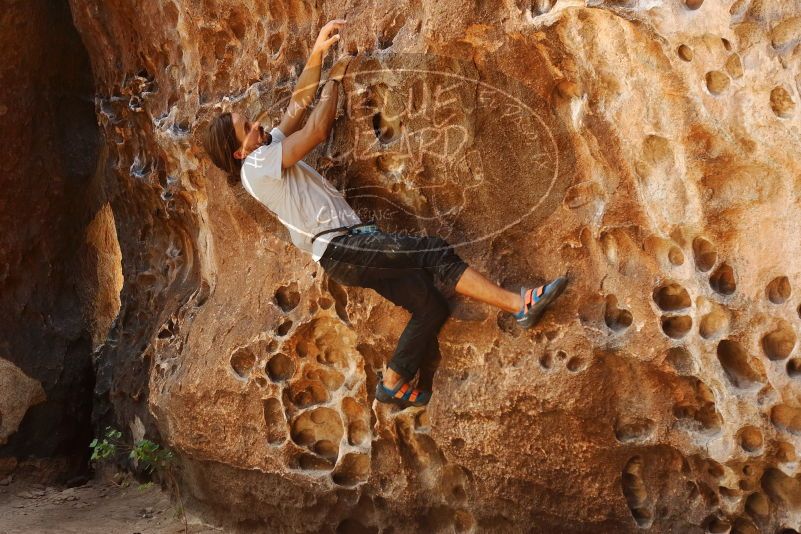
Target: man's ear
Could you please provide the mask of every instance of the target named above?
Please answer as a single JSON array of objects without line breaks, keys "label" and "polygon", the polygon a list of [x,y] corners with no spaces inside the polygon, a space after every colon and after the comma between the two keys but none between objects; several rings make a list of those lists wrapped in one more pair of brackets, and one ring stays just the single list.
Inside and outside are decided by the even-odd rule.
[{"label": "man's ear", "polygon": [[236,150],[233,154],[234,158],[237,159],[243,159],[243,155],[241,150]]}]

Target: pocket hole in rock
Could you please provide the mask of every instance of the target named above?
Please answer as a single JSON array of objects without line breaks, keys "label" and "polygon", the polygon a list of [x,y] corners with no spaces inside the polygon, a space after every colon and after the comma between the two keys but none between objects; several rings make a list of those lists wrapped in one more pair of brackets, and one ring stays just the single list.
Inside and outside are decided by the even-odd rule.
[{"label": "pocket hole in rock", "polygon": [[306,371],[305,375],[308,380],[315,380],[321,382],[328,391],[337,391],[344,383],[345,378],[343,374],[335,370],[322,368],[314,368]]},{"label": "pocket hole in rock", "polygon": [[637,524],[641,528],[649,528],[653,520],[653,514],[648,505],[648,498],[647,491],[642,477],[643,465],[642,457],[634,456],[627,463],[623,470],[621,483],[623,493],[631,513]]},{"label": "pocket hole in rock", "polygon": [[162,328],[157,337],[160,339],[165,339],[169,338],[174,337],[176,328],[175,323],[171,317]]},{"label": "pocket hole in rock", "polygon": [[397,138],[399,134],[399,125],[397,120],[390,120],[385,116],[383,112],[378,112],[374,114],[372,121],[373,128],[376,138],[383,144],[388,144]]},{"label": "pocket hole in rock", "polygon": [[290,388],[290,393],[293,403],[300,408],[305,408],[311,406],[328,402],[329,398],[329,393],[320,383],[303,381],[300,381],[293,384]]},{"label": "pocket hole in rock", "polygon": [[681,44],[678,48],[677,52],[679,57],[683,60],[689,62],[693,60],[694,55],[693,51],[690,47],[685,44]]},{"label": "pocket hole in rock", "polygon": [[713,311],[703,316],[700,321],[699,326],[699,333],[703,339],[712,339],[720,337],[726,334],[729,326],[729,318],[726,312],[716,307]]},{"label": "pocket hole in rock", "polygon": [[713,95],[720,95],[726,91],[730,84],[730,79],[728,75],[720,71],[711,71],[706,74],[705,80],[708,91]]},{"label": "pocket hole in rock", "polygon": [[297,343],[295,347],[295,353],[301,358],[305,358],[309,354],[310,348],[309,346],[310,342],[304,339],[300,339]]},{"label": "pocket hole in rock", "polygon": [[292,360],[286,355],[282,353],[278,353],[269,360],[266,366],[266,371],[271,380],[276,381],[284,381],[292,377],[295,372],[295,366]]},{"label": "pocket hole in rock", "polygon": [[727,72],[732,78],[737,79],[741,78],[743,75],[743,68],[741,59],[739,55],[735,53],[730,56],[726,62],[725,67]]},{"label": "pocket hole in rock", "polygon": [[691,317],[683,315],[676,316],[663,316],[661,319],[661,324],[663,332],[669,337],[675,339],[680,339],[686,335],[690,330],[692,326],[692,321]]},{"label": "pocket hole in rock", "polygon": [[367,425],[364,421],[358,420],[349,424],[348,429],[348,441],[350,445],[357,446],[363,445],[369,436]]},{"label": "pocket hole in rock", "polygon": [[772,407],[770,416],[772,424],[780,429],[796,435],[801,435],[801,408],[783,404]]},{"label": "pocket hole in rock", "polygon": [[294,282],[287,286],[283,286],[279,287],[275,294],[275,299],[276,303],[283,312],[287,313],[297,307],[300,301],[300,294],[298,291],[297,283]]},{"label": "pocket hole in rock", "polygon": [[696,432],[701,432],[707,434],[720,432],[722,421],[714,403],[714,398],[708,386],[696,378],[696,388],[694,401],[696,405],[690,404],[678,404],[673,407],[673,415],[678,419],[685,420],[690,424],[689,430]]},{"label": "pocket hole in rock", "polygon": [[739,430],[738,437],[741,448],[747,452],[756,452],[763,447],[763,436],[759,429],[753,426],[747,426]]},{"label": "pocket hole in rock", "polygon": [[338,447],[343,435],[343,429],[341,420],[339,414],[335,411],[329,408],[323,407],[320,407],[303,412],[295,418],[291,426],[290,437],[297,444],[301,446],[310,446],[319,441],[326,440],[334,444]]},{"label": "pocket hole in rock", "polygon": [[230,364],[234,372],[241,378],[247,378],[255,365],[256,357],[249,348],[238,348],[233,354],[230,360]]},{"label": "pocket hole in rock", "polygon": [[739,342],[727,339],[720,342],[717,348],[717,356],[726,375],[733,386],[742,389],[748,389],[755,385],[764,384],[764,377],[754,369],[748,353]]},{"label": "pocket hole in rock", "polygon": [[269,52],[274,57],[278,55],[280,51],[282,45],[284,41],[284,36],[279,32],[270,36],[267,42]]},{"label": "pocket hole in rock", "polygon": [[369,419],[365,408],[357,401],[351,397],[345,397],[342,401],[342,410],[348,423],[348,441],[350,445],[358,446],[364,444],[369,439],[370,435],[368,424]]},{"label": "pocket hole in rock", "polygon": [[320,440],[315,443],[313,447],[314,452],[320,456],[324,458],[332,461],[336,459],[338,452],[338,447],[330,441],[326,440]]},{"label": "pocket hole in rock", "polygon": [[679,266],[684,264],[685,259],[683,251],[678,246],[671,246],[668,252],[668,259],[671,264],[675,266]]},{"label": "pocket hole in rock", "polygon": [[533,0],[530,7],[530,11],[533,16],[537,16],[545,14],[549,12],[553,8],[554,0]]},{"label": "pocket hole in rock", "polygon": [[332,478],[335,484],[342,486],[351,487],[366,481],[369,474],[369,458],[366,454],[353,453],[349,453],[342,458],[342,460],[333,473]]},{"label": "pocket hole in rock", "polygon": [[276,329],[276,334],[281,337],[286,336],[292,327],[294,323],[290,320],[284,320]]},{"label": "pocket hole in rock", "polygon": [[616,264],[618,260],[618,249],[617,240],[611,232],[602,232],[599,239],[602,251],[607,259],[611,264]]},{"label": "pocket hole in rock", "polygon": [[604,316],[605,325],[616,332],[621,332],[627,329],[633,322],[633,316],[629,310],[618,308],[618,301],[615,295],[607,295]]},{"label": "pocket hole in rock", "polygon": [[782,322],[777,329],[763,336],[761,343],[765,355],[771,360],[782,360],[788,357],[795,347],[796,341],[796,335],[792,327],[787,322]]},{"label": "pocket hole in rock", "polygon": [[583,362],[581,358],[577,357],[573,357],[567,362],[566,366],[569,371],[573,372],[577,372],[583,369]]},{"label": "pocket hole in rock", "polygon": [[776,115],[781,118],[788,118],[792,116],[795,108],[795,104],[789,92],[784,87],[775,87],[770,94],[770,102],[771,108]]},{"label": "pocket hole in rock", "polygon": [[724,262],[709,276],[710,287],[716,292],[722,295],[727,296],[733,294],[736,289],[736,282],[733,268],[731,266]]},{"label": "pocket hole in rock", "polygon": [[801,482],[794,476],[790,476],[786,474],[780,469],[771,466],[765,470],[760,482],[763,490],[774,503],[780,506],[780,509],[796,509],[798,501],[801,496]]},{"label": "pocket hole in rock", "polygon": [[703,237],[698,237],[694,239],[692,246],[696,266],[699,271],[703,272],[707,272],[713,267],[717,260],[717,253],[714,245]]},{"label": "pocket hole in rock", "polygon": [[788,300],[791,294],[791,287],[787,276],[780,276],[773,279],[768,285],[766,289],[766,294],[769,301],[775,304],[782,304]]},{"label": "pocket hole in rock", "polygon": [[653,295],[653,299],[662,311],[675,311],[685,309],[691,305],[691,300],[689,295],[685,288],[676,283],[669,283],[661,286],[654,290]]}]

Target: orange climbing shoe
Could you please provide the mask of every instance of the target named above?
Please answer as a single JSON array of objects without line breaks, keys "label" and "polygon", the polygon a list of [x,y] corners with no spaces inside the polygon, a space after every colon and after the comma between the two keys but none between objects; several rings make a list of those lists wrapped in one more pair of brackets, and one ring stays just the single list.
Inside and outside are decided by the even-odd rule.
[{"label": "orange climbing shoe", "polygon": [[404,407],[411,406],[419,407],[428,404],[431,397],[431,392],[424,390],[412,388],[409,382],[405,382],[400,379],[395,386],[391,389],[384,386],[382,373],[377,373],[378,381],[376,388],[375,399],[381,402],[397,404]]}]

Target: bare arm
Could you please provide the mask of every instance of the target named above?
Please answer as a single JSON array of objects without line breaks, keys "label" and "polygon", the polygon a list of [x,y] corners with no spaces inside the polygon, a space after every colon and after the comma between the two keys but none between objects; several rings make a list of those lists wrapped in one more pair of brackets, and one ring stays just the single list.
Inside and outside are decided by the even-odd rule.
[{"label": "bare arm", "polygon": [[323,55],[323,50],[313,50],[297,82],[288,106],[284,113],[278,126],[281,131],[287,136],[293,133],[299,129],[303,121],[307,107],[310,105],[316,94],[319,85]]},{"label": "bare arm", "polygon": [[339,92],[336,81],[330,80],[325,83],[318,103],[314,108],[303,128],[289,136],[283,141],[282,156],[282,168],[290,167],[300,160],[317,145],[324,141],[329,135],[336,115]]},{"label": "bare arm", "polygon": [[310,115],[308,121],[309,126],[311,130],[320,136],[321,143],[327,138],[333,125],[336,114],[339,94],[338,83],[342,83],[332,80],[328,80],[324,85],[319,101]]},{"label": "bare arm", "polygon": [[297,131],[302,125],[306,110],[313,100],[317,92],[320,80],[322,62],[329,48],[339,40],[339,34],[331,35],[335,30],[339,30],[346,22],[341,19],[336,19],[329,22],[321,29],[317,39],[314,44],[308,60],[297,82],[288,106],[283,115],[278,127],[287,136]]}]

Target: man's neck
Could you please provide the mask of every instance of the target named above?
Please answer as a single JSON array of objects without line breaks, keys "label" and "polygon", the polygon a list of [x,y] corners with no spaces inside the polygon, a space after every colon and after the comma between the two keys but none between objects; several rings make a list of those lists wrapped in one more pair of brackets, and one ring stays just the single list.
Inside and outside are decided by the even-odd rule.
[{"label": "man's neck", "polygon": [[244,153],[244,158],[247,158],[247,156],[259,148],[271,144],[272,140],[272,136],[268,132],[267,137],[263,143],[257,146],[250,150],[242,152]]}]

